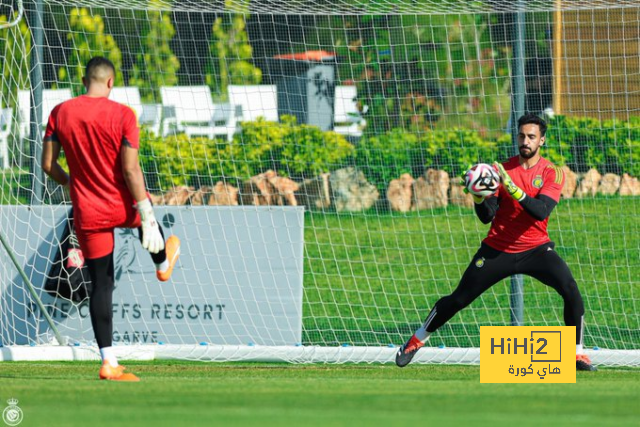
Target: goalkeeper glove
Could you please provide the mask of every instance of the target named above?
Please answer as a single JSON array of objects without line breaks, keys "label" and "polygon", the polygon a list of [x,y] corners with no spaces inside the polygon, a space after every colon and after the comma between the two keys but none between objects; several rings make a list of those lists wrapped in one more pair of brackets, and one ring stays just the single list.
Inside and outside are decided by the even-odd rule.
[{"label": "goalkeeper glove", "polygon": [[494,162],[494,167],[498,170],[502,183],[506,190],[514,199],[518,201],[522,201],[526,196],[523,190],[516,185],[512,180],[504,168],[501,163]]},{"label": "goalkeeper glove", "polygon": [[151,203],[149,199],[145,199],[137,202],[137,208],[141,218],[142,232],[142,244],[143,248],[154,254],[159,252],[164,248],[165,244],[155,217]]},{"label": "goalkeeper glove", "polygon": [[462,172],[461,176],[460,174],[461,181],[459,182],[462,187],[463,185],[463,192],[466,194],[471,194],[474,202],[476,204],[482,204],[485,198],[485,197],[470,193],[466,185],[466,176],[469,171],[473,166],[471,165],[469,166],[468,166],[467,170]]}]

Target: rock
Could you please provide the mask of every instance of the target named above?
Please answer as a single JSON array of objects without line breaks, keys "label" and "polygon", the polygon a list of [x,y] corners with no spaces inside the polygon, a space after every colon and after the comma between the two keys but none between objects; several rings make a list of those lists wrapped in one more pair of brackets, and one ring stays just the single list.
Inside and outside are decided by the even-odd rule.
[{"label": "rock", "polygon": [[163,201],[165,205],[174,206],[180,206],[189,204],[191,196],[195,193],[195,189],[192,187],[182,186],[178,186],[164,194]]},{"label": "rock", "polygon": [[164,205],[164,195],[159,195],[151,194],[149,195],[153,205]]},{"label": "rock", "polygon": [[352,167],[347,167],[333,172],[329,178],[333,203],[337,211],[360,211],[368,209],[375,204],[379,197],[379,192],[373,185],[367,182],[364,174],[360,171]]},{"label": "rock", "polygon": [[239,189],[229,184],[227,184],[221,181],[218,181],[212,190],[207,205],[212,206],[234,206],[238,205],[238,197]]},{"label": "rock", "polygon": [[212,187],[208,186],[202,186],[191,196],[191,206],[198,206],[207,205],[212,192]]},{"label": "rock", "polygon": [[469,208],[473,208],[474,203],[472,195],[468,193],[464,193],[464,187],[458,183],[455,179],[450,182],[450,187],[449,200],[452,205],[461,206]]},{"label": "rock", "polygon": [[299,186],[296,197],[300,205],[304,206],[308,209],[327,209],[331,204],[331,200],[330,185],[329,181],[330,173],[323,173],[317,177],[303,181]]},{"label": "rock", "polygon": [[595,196],[600,181],[602,177],[597,170],[592,168],[581,179],[575,194],[575,197],[582,198],[588,196]]},{"label": "rock", "polygon": [[269,181],[267,175],[262,173],[250,178],[248,181],[243,182],[240,194],[240,198],[243,205],[255,205],[259,206],[272,205],[274,200],[275,189]]},{"label": "rock", "polygon": [[638,178],[633,177],[626,173],[622,175],[619,191],[620,196],[640,196],[640,183]]},{"label": "rock", "polygon": [[573,197],[576,191],[577,186],[578,178],[577,174],[572,171],[569,167],[563,166],[562,168],[564,175],[565,182],[561,193],[562,197],[569,199]]},{"label": "rock", "polygon": [[299,184],[287,177],[278,176],[274,171],[269,170],[265,174],[269,182],[275,190],[273,200],[276,205],[281,205],[297,206],[298,204],[295,194],[295,192],[299,190]]},{"label": "rock", "polygon": [[390,182],[386,195],[391,211],[406,212],[411,210],[412,199],[414,178],[409,174],[404,173],[399,179],[395,179]]},{"label": "rock", "polygon": [[447,172],[433,169],[430,169],[425,172],[425,177],[419,177],[414,184],[414,197],[413,210],[418,210],[431,209],[441,207],[446,207],[448,204],[448,195],[450,179]]},{"label": "rock", "polygon": [[606,173],[602,178],[598,187],[597,192],[598,194],[609,195],[613,195],[617,193],[620,187],[621,179],[618,175],[611,173]]}]

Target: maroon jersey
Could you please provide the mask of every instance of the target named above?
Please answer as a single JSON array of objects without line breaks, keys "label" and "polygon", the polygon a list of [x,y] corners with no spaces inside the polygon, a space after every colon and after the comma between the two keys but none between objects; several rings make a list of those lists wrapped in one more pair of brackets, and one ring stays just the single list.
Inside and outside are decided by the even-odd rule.
[{"label": "maroon jersey", "polygon": [[85,230],[95,230],[111,228],[127,223],[134,222],[137,214],[132,197],[124,179],[121,163],[121,148],[124,144],[139,149],[139,131],[135,114],[130,108],[103,97],[97,98],[80,96],[55,106],[49,118],[44,138],[51,137],[61,144],[68,163],[70,175],[70,192],[76,227]]},{"label": "maroon jersey", "polygon": [[[518,253],[532,249],[550,241],[547,231],[548,217],[541,221],[528,214],[520,204],[508,194],[504,187],[500,186],[497,195],[499,203],[497,212],[484,243],[497,250],[509,253]],[[502,165],[515,184],[523,190],[528,197],[535,197],[539,195],[544,195],[558,202],[564,182],[564,175],[561,169],[542,157],[536,165],[529,169],[524,169],[519,162],[519,156],[514,156]]]}]

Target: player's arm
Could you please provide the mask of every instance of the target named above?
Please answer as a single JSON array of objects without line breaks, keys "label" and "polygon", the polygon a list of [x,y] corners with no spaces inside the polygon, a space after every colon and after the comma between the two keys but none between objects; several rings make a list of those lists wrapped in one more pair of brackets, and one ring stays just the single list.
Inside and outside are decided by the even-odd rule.
[{"label": "player's arm", "polygon": [[140,166],[138,150],[139,145],[138,136],[137,122],[133,113],[130,110],[126,115],[123,124],[123,136],[120,155],[124,180],[134,200],[141,219],[142,235],[142,246],[150,252],[157,253],[164,248],[164,242],[150,200],[147,196],[143,173]]},{"label": "player's arm", "polygon": [[543,185],[539,193],[536,198],[528,197],[520,202],[524,209],[532,216],[538,220],[545,220],[551,213],[560,200],[562,190],[564,183],[564,173],[562,169],[554,165],[549,164],[544,170],[543,175]]},{"label": "player's arm", "polygon": [[43,144],[43,149],[41,162],[43,171],[56,182],[64,186],[69,183],[69,176],[59,164],[58,159],[61,149],[60,143],[56,140],[50,137],[44,139]]},{"label": "player's arm", "polygon": [[59,110],[59,106],[56,106],[51,113],[48,121],[44,139],[43,140],[43,149],[41,159],[41,167],[46,174],[61,185],[67,185],[69,182],[69,176],[58,163],[58,159],[61,151],[61,145],[57,138],[56,131],[57,115]]},{"label": "player's arm", "polygon": [[125,142],[124,142],[121,149],[121,160],[123,173],[125,182],[133,198],[139,203],[147,198],[146,190],[142,170],[139,161],[138,149],[131,146]]},{"label": "player's arm", "polygon": [[[493,163],[499,173],[503,185],[506,190],[514,199],[518,201],[525,211],[537,220],[544,220],[549,216],[557,204],[557,200],[547,195],[543,191],[535,198],[527,196],[512,180],[504,168],[501,163]],[[559,184],[558,195],[562,187],[562,177],[561,175],[555,184]],[[554,185],[549,190],[555,193],[558,185]]]},{"label": "player's arm", "polygon": [[535,198],[527,197],[520,201],[520,205],[524,208],[524,210],[537,220],[543,220],[547,218],[551,213],[557,204],[557,202],[551,198],[547,196],[543,195],[539,195]]},{"label": "player's arm", "polygon": [[474,196],[474,209],[477,216],[483,224],[487,224],[492,222],[496,214],[498,209],[499,201],[498,197],[494,196],[483,198],[480,202],[476,202],[476,196]]},{"label": "player's arm", "polygon": [[58,162],[58,159],[62,146],[56,134],[58,118],[59,105],[57,105],[51,112],[47,121],[47,128],[44,133],[44,138],[42,144],[42,157],[40,160],[42,170],[56,182],[61,185],[65,185],[69,184],[69,176]]}]

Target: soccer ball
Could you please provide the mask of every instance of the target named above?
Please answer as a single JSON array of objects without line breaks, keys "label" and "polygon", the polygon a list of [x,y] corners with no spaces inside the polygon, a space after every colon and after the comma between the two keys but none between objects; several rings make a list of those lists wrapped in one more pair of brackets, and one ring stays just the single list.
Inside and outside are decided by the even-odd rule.
[{"label": "soccer ball", "polygon": [[493,167],[484,163],[479,163],[470,168],[465,177],[465,186],[469,192],[475,195],[484,197],[493,194],[498,190],[500,182],[499,175]]}]

